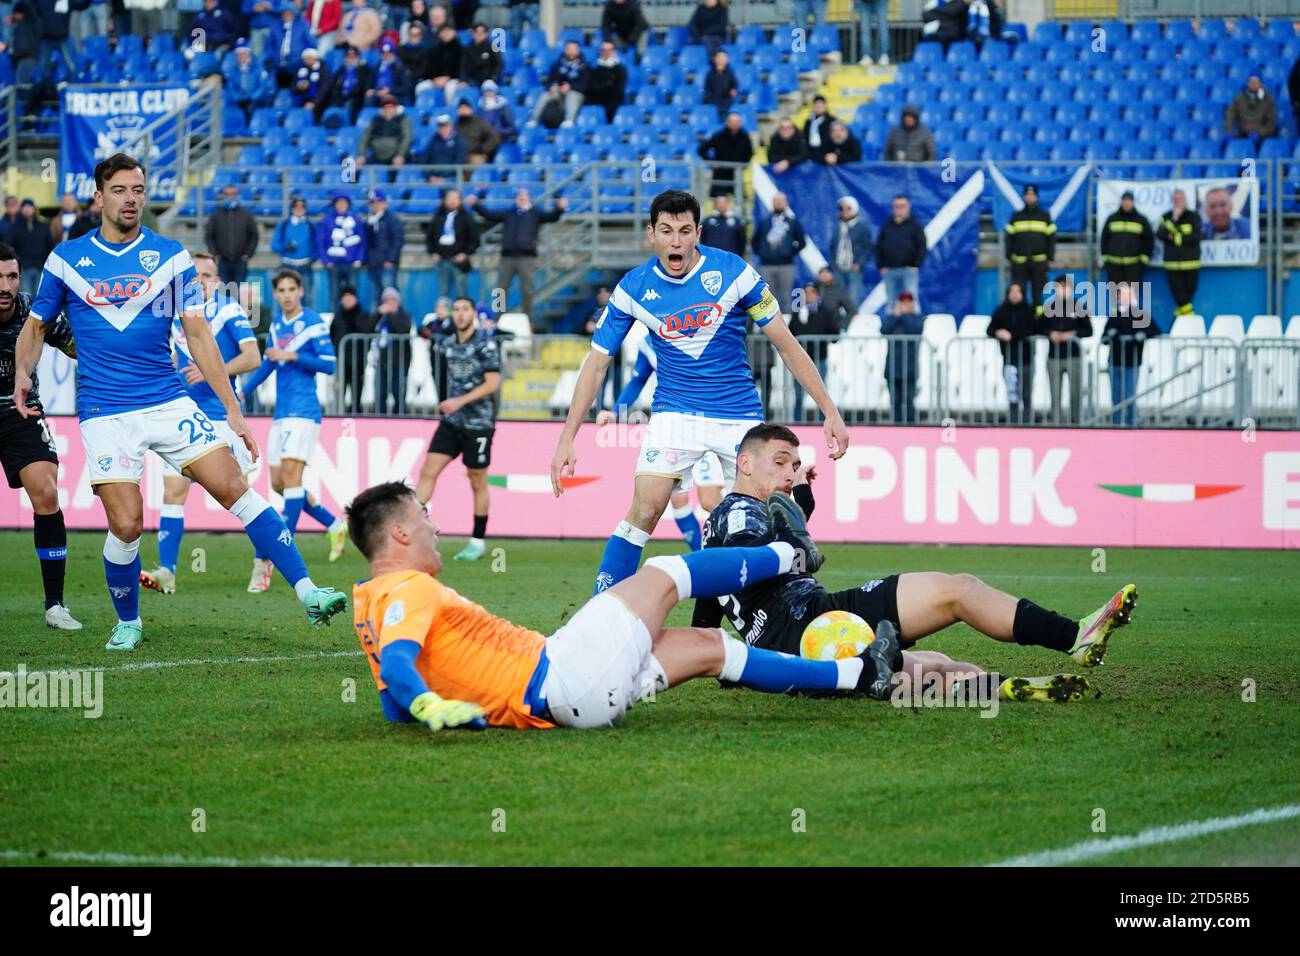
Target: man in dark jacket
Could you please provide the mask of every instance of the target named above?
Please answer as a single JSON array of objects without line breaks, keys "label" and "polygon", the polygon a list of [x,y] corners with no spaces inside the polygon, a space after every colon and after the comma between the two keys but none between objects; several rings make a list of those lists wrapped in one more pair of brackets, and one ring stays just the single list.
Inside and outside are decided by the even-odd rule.
[{"label": "man in dark jacket", "polygon": [[892,129],[887,137],[881,159],[891,162],[933,162],[936,157],[936,148],[931,131],[920,123],[918,106],[909,105],[904,107],[900,125]]},{"label": "man in dark jacket", "polygon": [[738,95],[738,81],[734,72],[729,63],[729,55],[725,50],[719,49],[712,52],[712,66],[705,75],[703,81],[703,93],[701,99],[703,103],[714,106],[720,117],[724,119]]},{"label": "man in dark jacket", "polygon": [[1003,373],[1009,410],[1009,422],[1013,425],[1034,424],[1032,404],[1035,363],[1035,347],[1034,338],[1043,332],[1039,312],[1027,299],[1022,283],[1012,281],[1008,287],[1005,299],[995,310],[987,329],[987,335],[998,340],[1003,360]]},{"label": "man in dark jacket", "polygon": [[1192,302],[1197,289],[1200,265],[1200,246],[1202,225],[1198,213],[1188,206],[1185,192],[1177,188],[1172,194],[1172,208],[1161,217],[1158,232],[1163,248],[1164,266],[1176,307],[1174,316],[1194,313]]},{"label": "man in dark jacket", "polygon": [[701,0],[687,23],[690,44],[704,44],[711,53],[727,41],[729,22],[729,9],[717,0]]},{"label": "man in dark jacket", "polygon": [[859,162],[864,158],[861,145],[844,124],[837,121],[831,124],[829,141],[820,156],[820,161],[828,165],[839,165]]},{"label": "man in dark jacket", "polygon": [[[718,163],[747,164],[753,157],[753,147],[749,134],[742,129],[742,116],[733,112],[727,116],[725,126],[698,147],[698,153],[701,158]],[[710,196],[715,197],[724,193],[735,193],[735,166],[713,167]]]},{"label": "man in dark jacket", "polygon": [[1049,212],[1039,206],[1036,185],[1030,184],[1023,189],[1024,206],[1012,215],[1005,229],[1007,251],[1010,262],[1011,278],[1025,288],[1027,300],[1034,306],[1040,306],[1048,271],[1055,256],[1055,241],[1056,227]]},{"label": "man in dark jacket", "polygon": [[611,40],[606,39],[600,43],[599,56],[595,67],[592,72],[584,103],[600,106],[604,108],[607,122],[611,122],[618,107],[623,104],[628,76],[627,68],[619,58],[616,46]]},{"label": "man in dark jacket", "polygon": [[20,217],[20,204],[17,196],[11,194],[5,196],[3,213],[0,217],[0,242],[8,244],[10,230]]},{"label": "man in dark jacket", "polygon": [[402,221],[399,216],[388,208],[386,193],[375,188],[369,192],[370,213],[366,222],[366,259],[373,299],[378,304],[381,291],[387,287],[396,285],[397,273],[404,236]]},{"label": "man in dark jacket", "polygon": [[1125,191],[1121,199],[1121,205],[1105,221],[1101,236],[1101,253],[1108,281],[1112,283],[1136,283],[1141,281],[1143,272],[1153,250],[1153,234],[1149,221],[1135,208],[1133,192]]},{"label": "man in dark jacket", "polygon": [[540,123],[548,102],[558,97],[563,104],[565,112],[564,126],[572,126],[583,103],[590,81],[590,68],[582,56],[580,44],[570,40],[564,46],[563,54],[552,66],[547,77],[547,92],[537,100],[532,117],[533,122]]},{"label": "man in dark jacket", "polygon": [[397,54],[397,46],[391,38],[385,38],[380,45],[380,61],[372,76],[372,87],[366,91],[365,100],[367,106],[379,106],[390,97],[400,104],[409,105],[412,101],[414,81],[406,67]]},{"label": "man in dark jacket", "polygon": [[422,157],[424,163],[434,167],[429,177],[431,183],[440,184],[445,178],[455,178],[456,172],[454,167],[466,164],[468,160],[468,153],[465,143],[457,133],[450,114],[444,113],[436,117],[436,133],[430,140]]},{"label": "man in dark jacket", "polygon": [[467,100],[460,100],[457,110],[456,134],[464,142],[467,162],[471,164],[482,164],[490,161],[501,143],[501,136],[495,128],[475,112],[473,105]]},{"label": "man in dark jacket", "polygon": [[852,310],[856,311],[864,296],[863,270],[871,256],[872,240],[870,228],[860,213],[859,202],[853,197],[845,194],[838,202],[839,220],[832,235],[827,257],[836,275],[846,291]]},{"label": "man in dark jacket", "polygon": [[767,152],[768,160],[774,173],[780,174],[807,160],[809,156],[802,136],[789,118],[783,118],[769,141]]},{"label": "man in dark jacket", "polygon": [[468,83],[479,87],[487,80],[498,81],[502,73],[503,63],[501,55],[494,47],[487,28],[483,23],[477,23],[473,27],[471,44],[465,48],[462,57],[462,78]]},{"label": "man in dark jacket", "polygon": [[904,288],[895,300],[891,301],[882,319],[881,334],[889,338],[885,375],[891,395],[892,423],[897,424],[913,424],[917,421],[915,403],[919,373],[919,338],[923,332],[923,320],[914,295]]},{"label": "man in dark jacket", "polygon": [[825,96],[817,95],[813,101],[811,114],[805,124],[803,132],[809,158],[818,161],[830,143],[830,125],[838,120],[828,110]]},{"label": "man in dark jacket", "polygon": [[519,278],[523,312],[529,316],[536,328],[539,324],[533,314],[533,283],[536,270],[537,251],[541,225],[558,221],[568,204],[562,196],[556,200],[554,208],[544,212],[533,205],[528,189],[519,189],[516,193],[515,204],[509,209],[501,212],[485,209],[474,195],[467,197],[466,202],[480,216],[492,223],[502,223],[500,263],[496,288],[507,296],[515,276]]},{"label": "man in dark jacket", "polygon": [[394,285],[382,289],[374,331],[379,335],[374,345],[376,360],[374,402],[376,414],[388,415],[390,398],[394,415],[406,415],[405,404],[406,381],[410,360],[410,337],[412,318],[403,307],[399,290]]},{"label": "man in dark jacket", "polygon": [[1145,343],[1148,338],[1159,334],[1160,330],[1151,320],[1149,312],[1141,308],[1133,293],[1132,285],[1120,285],[1112,303],[1107,323],[1102,334],[1102,342],[1110,346],[1109,367],[1113,424],[1133,427],[1137,422],[1137,406],[1135,398]]},{"label": "man in dark jacket", "polygon": [[463,206],[461,193],[455,189],[449,189],[444,192],[441,205],[426,228],[426,247],[436,274],[438,295],[454,298],[466,295],[472,266],[470,256],[479,246],[479,229],[471,213]]},{"label": "man in dark jacket", "polygon": [[745,220],[732,210],[732,197],[728,192],[714,197],[714,212],[701,223],[700,244],[726,250],[743,257],[746,245]]},{"label": "man in dark jacket", "polygon": [[222,8],[216,0],[204,0],[204,9],[195,16],[189,30],[203,30],[205,50],[212,51],[233,47],[240,35],[240,26],[236,18],[228,11]]},{"label": "man in dark jacket", "polygon": [[792,312],[791,295],[794,281],[796,260],[806,243],[805,231],[788,206],[788,199],[784,193],[778,192],[772,198],[772,215],[756,225],[752,240],[753,251],[759,265],[759,271],[767,281],[783,313],[788,315]]},{"label": "man in dark jacket", "polygon": [[[828,348],[830,343],[840,336],[840,320],[833,306],[822,299],[819,286],[814,281],[804,284],[801,304],[791,314],[790,329],[816,365],[822,380],[826,381]],[[804,390],[796,380],[793,386],[793,420],[799,422],[807,420],[804,405]]]},{"label": "man in dark jacket", "polygon": [[1051,297],[1045,302],[1043,311],[1044,327],[1050,341],[1047,362],[1051,400],[1051,422],[1058,424],[1063,423],[1061,396],[1064,378],[1068,376],[1070,385],[1070,423],[1077,424],[1081,421],[1083,367],[1081,350],[1078,340],[1093,336],[1091,318],[1085,304],[1075,298],[1072,275],[1063,272],[1054,279]]},{"label": "man in dark jacket", "polygon": [[928,246],[924,228],[911,214],[910,199],[899,193],[891,202],[891,217],[882,224],[876,241],[875,254],[877,267],[886,285],[886,302],[896,302],[903,291],[910,292],[919,312],[919,270],[927,254]]},{"label": "man in dark jacket", "polygon": [[430,78],[427,67],[431,48],[425,27],[418,21],[410,24],[406,42],[401,44],[398,49],[398,56],[406,68],[411,78],[417,83]]},{"label": "man in dark jacket", "polygon": [[947,0],[930,9],[923,9],[922,14],[922,22],[938,21],[938,28],[934,33],[922,35],[943,44],[945,52],[952,43],[965,38],[971,0]]},{"label": "man in dark jacket", "polygon": [[623,49],[637,45],[648,29],[648,24],[637,0],[607,0],[601,19],[601,30],[605,38],[613,40]]},{"label": "man in dark jacket", "polygon": [[1270,94],[1262,85],[1259,77],[1251,75],[1245,87],[1225,110],[1224,130],[1230,136],[1254,136],[1265,138],[1277,135],[1277,111],[1276,104]]},{"label": "man in dark jacket", "polygon": [[356,161],[359,166],[371,161],[384,165],[404,165],[413,140],[413,128],[411,119],[399,106],[397,100],[390,95],[383,99],[380,111],[364,129],[359,143]]},{"label": "man in dark jacket", "polygon": [[436,39],[429,48],[425,61],[424,72],[421,78],[428,83],[417,83],[416,90],[417,94],[430,83],[434,89],[442,90],[448,104],[453,101],[463,68],[464,49],[453,26],[447,23],[439,31]]},{"label": "man in dark jacket", "polygon": [[338,377],[336,381],[344,411],[356,414],[362,410],[361,399],[369,347],[369,342],[363,339],[354,339],[344,345],[342,341],[347,335],[367,335],[374,331],[374,320],[361,305],[356,289],[352,285],[344,284],[339,287],[339,294],[334,316],[329,331],[338,359]]},{"label": "man in dark jacket", "polygon": [[18,85],[25,86],[31,83],[42,61],[41,52],[41,20],[34,4],[25,0],[19,0],[13,7],[11,13],[12,21],[9,51],[14,72],[14,82]]},{"label": "man in dark jacket", "polygon": [[249,261],[256,251],[258,243],[258,232],[256,220],[252,212],[242,205],[237,186],[227,185],[223,190],[221,205],[209,214],[205,228],[205,241],[208,252],[217,258],[219,275],[223,283],[243,282],[247,276]]},{"label": "man in dark jacket", "polygon": [[35,296],[46,261],[53,247],[49,223],[38,216],[34,201],[28,198],[22,201],[19,218],[10,225],[8,233],[8,243],[15,251],[20,273],[20,291],[30,296]]},{"label": "man in dark jacket", "polygon": [[333,77],[325,103],[326,107],[340,107],[348,110],[350,122],[355,123],[357,114],[364,105],[366,91],[373,88],[373,75],[369,66],[361,59],[359,51],[355,47],[347,46],[343,62]]},{"label": "man in dark jacket", "polygon": [[291,87],[295,106],[306,108],[312,110],[313,122],[317,122],[326,107],[333,83],[332,73],[324,63],[316,49],[309,47],[302,52],[302,63],[293,78]]},{"label": "man in dark jacket", "polygon": [[835,275],[834,270],[828,265],[824,265],[817,272],[817,283],[820,297],[838,318],[840,331],[847,331],[856,313],[858,306],[850,304],[848,295],[843,285]]}]

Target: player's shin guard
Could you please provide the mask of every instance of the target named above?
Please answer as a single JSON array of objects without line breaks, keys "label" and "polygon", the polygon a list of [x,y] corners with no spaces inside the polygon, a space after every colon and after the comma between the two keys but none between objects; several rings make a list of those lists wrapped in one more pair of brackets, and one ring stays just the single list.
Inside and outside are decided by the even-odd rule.
[{"label": "player's shin guard", "polygon": [[285,488],[283,493],[284,503],[283,521],[286,527],[292,532],[296,533],[297,525],[305,504],[306,491],[302,486],[289,488]]},{"label": "player's shin guard", "polygon": [[140,538],[130,542],[123,542],[110,531],[107,535],[103,551],[106,581],[119,621],[125,623],[139,623],[139,577],[141,569],[139,554]]},{"label": "player's shin guard", "polygon": [[175,573],[184,529],[184,504],[164,504],[162,507],[158,533],[158,546],[160,565]]},{"label": "player's shin guard", "polygon": [[41,566],[46,609],[63,603],[67,548],[66,527],[61,510],[49,515],[34,514],[34,540],[36,552]]},{"label": "player's shin guard", "polygon": [[[328,530],[333,530],[338,518],[320,502],[307,499],[303,509],[305,513],[323,526]],[[286,516],[288,509],[288,502],[286,497]],[[286,489],[286,496],[288,493],[288,489]]]},{"label": "player's shin guard", "polygon": [[789,571],[793,564],[794,548],[785,541],[756,547],[713,548],[676,556],[661,556],[650,559],[645,565],[667,573],[676,583],[679,601],[690,598],[715,597],[736,593],[749,584]]},{"label": "player's shin guard", "polygon": [[649,533],[633,526],[628,521],[621,521],[607,542],[595,583],[593,593],[599,593],[631,576],[636,572],[644,546],[650,537]]},{"label": "player's shin guard", "polygon": [[758,691],[776,693],[795,691],[820,691],[851,690],[857,685],[863,666],[862,660],[856,657],[838,661],[815,661],[749,646],[743,642],[724,636],[724,663],[719,679]]},{"label": "player's shin guard", "polygon": [[693,551],[701,550],[701,531],[699,522],[695,514],[694,507],[689,503],[682,507],[673,509],[673,516],[676,524],[682,534],[684,539]]},{"label": "player's shin guard", "polygon": [[300,600],[316,587],[310,578],[305,564],[293,541],[293,535],[283,520],[260,494],[250,488],[229,510],[243,525],[258,554],[266,556],[281,573],[294,589]]}]

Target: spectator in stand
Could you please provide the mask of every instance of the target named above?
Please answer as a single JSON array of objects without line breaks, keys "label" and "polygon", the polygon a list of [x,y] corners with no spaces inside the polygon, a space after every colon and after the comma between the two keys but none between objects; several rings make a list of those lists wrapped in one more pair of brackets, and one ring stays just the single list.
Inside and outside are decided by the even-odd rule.
[{"label": "spectator in stand", "polygon": [[826,18],[826,0],[792,0],[791,7],[791,22],[793,26],[808,30],[824,22]]},{"label": "spectator in stand", "polygon": [[472,165],[490,162],[501,142],[500,136],[493,126],[476,114],[469,100],[463,98],[458,105],[456,131],[465,144],[468,163]]},{"label": "spectator in stand", "polygon": [[856,312],[864,297],[863,268],[871,258],[872,238],[870,228],[860,213],[860,205],[854,197],[846,195],[838,201],[839,220],[836,231],[832,235],[828,256],[836,277],[843,285],[852,311]]},{"label": "spectator in stand", "polygon": [[631,47],[642,48],[642,40],[648,31],[649,26],[639,3],[635,0],[607,0],[601,17],[601,31],[605,39],[614,41],[621,50]]},{"label": "spectator in stand", "polygon": [[495,81],[489,80],[482,85],[478,111],[480,116],[497,131],[501,138],[501,142],[513,142],[517,136],[516,123],[512,108],[507,98],[499,94],[499,87]]},{"label": "spectator in stand", "polygon": [[400,41],[404,44],[408,43],[408,32],[418,26],[427,39],[437,35],[430,28],[428,4],[423,0],[409,0],[402,22],[398,29]]},{"label": "spectator in stand", "polygon": [[529,316],[535,327],[545,331],[545,327],[533,313],[533,285],[537,262],[537,252],[541,225],[558,221],[568,205],[563,197],[557,199],[553,209],[544,212],[532,204],[531,195],[527,189],[518,189],[514,206],[502,213],[487,209],[478,204],[478,196],[467,196],[466,203],[483,218],[493,223],[501,223],[503,227],[497,288],[507,297],[515,276],[519,278],[523,312]]},{"label": "spectator in stand", "polygon": [[283,2],[279,9],[279,21],[269,35],[265,52],[264,63],[273,74],[278,88],[287,88],[291,86],[302,63],[302,52],[314,45],[306,20],[300,16],[296,7],[291,2]]},{"label": "spectator in stand", "polygon": [[824,265],[817,272],[817,283],[820,297],[838,318],[841,330],[847,330],[856,314],[857,307],[850,305],[848,295],[843,285],[835,275],[834,270],[828,265]]},{"label": "spectator in stand", "polygon": [[373,300],[377,306],[382,289],[396,284],[398,267],[404,240],[404,228],[400,216],[389,209],[385,191],[373,188],[369,194],[370,213],[366,221],[366,261]]},{"label": "spectator in stand", "polygon": [[[80,48],[86,39],[90,35],[109,36],[110,0],[72,0],[71,6],[70,27],[72,38]],[[146,30],[136,30],[143,34]],[[1,7],[9,4],[0,4]]]},{"label": "spectator in stand", "polygon": [[813,100],[811,113],[804,127],[804,139],[810,159],[820,162],[823,153],[829,145],[829,135],[831,124],[837,121],[836,117],[828,112],[826,98],[818,94]]},{"label": "spectator in stand", "polygon": [[336,383],[344,410],[356,414],[362,410],[362,395],[370,342],[362,337],[345,342],[347,336],[369,336],[374,330],[374,320],[362,307],[355,286],[348,283],[340,286],[329,331],[338,358]]},{"label": "spectator in stand", "polygon": [[1257,140],[1274,136],[1277,132],[1277,107],[1271,95],[1262,85],[1259,76],[1252,74],[1244,88],[1225,110],[1224,130],[1231,136],[1253,137]]},{"label": "spectator in stand", "polygon": [[945,53],[952,43],[965,38],[970,13],[969,8],[972,0],[946,0],[932,6],[928,4],[922,11],[922,19],[926,24],[937,23],[932,33],[923,29],[922,38],[942,43]]},{"label": "spectator in stand", "polygon": [[480,87],[487,81],[499,81],[503,68],[503,62],[500,54],[494,47],[487,28],[483,23],[476,23],[473,27],[471,44],[465,49],[462,58],[462,78],[466,83]]},{"label": "spectator in stand", "polygon": [[[701,158],[716,163],[748,164],[753,157],[753,147],[749,134],[742,129],[742,117],[734,112],[727,115],[724,127],[699,146],[698,153]],[[715,197],[724,193],[731,194],[735,192],[736,184],[733,166],[720,167],[714,166],[712,170],[712,182],[709,196]]]},{"label": "spectator in stand", "polygon": [[508,0],[510,11],[510,33],[514,42],[518,43],[524,30],[529,27],[536,29],[539,25],[539,3],[535,0]]},{"label": "spectator in stand", "polygon": [[99,201],[92,197],[90,204],[77,220],[66,239],[75,239],[100,227],[102,219],[102,207]]},{"label": "spectator in stand", "polygon": [[795,275],[795,263],[806,242],[805,230],[789,208],[787,195],[778,191],[772,198],[772,213],[766,220],[756,224],[752,240],[753,253],[759,265],[759,272],[767,281],[783,313],[788,316],[792,313],[791,297]]},{"label": "spectator in stand", "polygon": [[877,64],[886,67],[890,62],[890,31],[888,19],[888,0],[854,0],[859,19],[859,41],[860,65]]},{"label": "spectator in stand", "polygon": [[4,203],[4,212],[0,219],[0,242],[8,244],[11,230],[21,216],[19,200],[16,196],[10,194],[5,196]]},{"label": "spectator in stand", "polygon": [[430,183],[439,184],[447,178],[455,179],[456,173],[455,167],[467,164],[467,150],[464,142],[457,133],[450,114],[442,113],[436,117],[436,133],[430,140],[421,159],[424,164],[434,167],[428,178]]},{"label": "spectator in stand", "polygon": [[936,158],[937,152],[931,131],[919,122],[920,111],[918,107],[908,104],[903,110],[900,125],[891,129],[887,137],[881,159],[890,162],[933,162]]},{"label": "spectator in stand", "polygon": [[333,83],[333,78],[328,68],[321,59],[318,51],[314,48],[308,47],[302,54],[303,64],[298,68],[292,87],[295,106],[311,110],[313,114],[313,122],[319,122],[320,115],[324,111]]},{"label": "spectator in stand", "polygon": [[342,41],[361,50],[370,50],[377,44],[383,32],[383,20],[379,13],[367,6],[368,0],[352,0],[345,10],[340,21],[339,34]]},{"label": "spectator in stand", "polygon": [[1141,308],[1130,285],[1120,285],[1111,306],[1109,316],[1102,334],[1102,342],[1110,346],[1109,365],[1113,424],[1134,427],[1137,422],[1137,408],[1135,399],[1145,343],[1148,338],[1159,334],[1159,328],[1151,321],[1149,313]]},{"label": "spectator in stand", "polygon": [[1091,319],[1085,304],[1075,300],[1072,275],[1064,273],[1055,277],[1052,295],[1045,304],[1043,325],[1050,342],[1047,363],[1051,400],[1051,421],[1056,424],[1064,423],[1061,399],[1063,380],[1068,375],[1070,390],[1070,424],[1077,424],[1081,421],[1083,365],[1079,340],[1093,335]]},{"label": "spectator in stand", "polygon": [[727,6],[716,0],[700,0],[688,23],[689,43],[693,45],[705,45],[711,55],[723,44],[727,42],[729,31],[729,14]]},{"label": "spectator in stand", "polygon": [[428,34],[423,24],[417,21],[408,23],[404,31],[404,38],[398,50],[398,56],[407,69],[409,75],[416,84],[425,79],[428,72],[428,58],[431,47],[428,41]]},{"label": "spectator in stand", "polygon": [[892,306],[882,318],[881,334],[889,338],[886,368],[886,376],[891,398],[892,420],[894,424],[914,424],[917,420],[915,401],[917,390],[919,355],[919,339],[923,332],[923,320],[913,293],[905,289],[900,291]]},{"label": "spectator in stand", "polygon": [[904,195],[898,193],[891,202],[891,218],[883,223],[877,236],[875,252],[876,264],[885,282],[887,301],[896,302],[904,289],[911,293],[919,310],[919,270],[925,258],[928,247],[924,229],[911,214],[910,200]]},{"label": "spectator in stand", "polygon": [[1009,423],[1013,425],[1033,424],[1032,400],[1034,367],[1034,337],[1041,334],[1036,307],[1027,299],[1023,285],[1014,281],[1009,284],[1004,301],[995,309],[986,333],[999,341],[1003,360],[1003,375],[1009,407]]},{"label": "spectator in stand", "polygon": [[259,237],[256,219],[251,211],[242,204],[237,185],[226,185],[223,190],[221,205],[208,215],[204,233],[207,251],[217,259],[219,276],[223,283],[239,283],[246,280],[249,262],[257,249]]},{"label": "spectator in stand", "polygon": [[252,49],[247,41],[241,39],[236,43],[233,57],[227,57],[222,68],[225,104],[233,105],[243,111],[246,120],[250,119],[254,110],[270,102],[274,91],[274,82],[265,67],[254,61]]},{"label": "spectator in stand", "polygon": [[42,61],[41,30],[41,20],[34,4],[26,0],[20,0],[13,5],[10,17],[10,23],[12,28],[9,51],[14,72],[14,81],[17,85],[26,86],[32,82]]},{"label": "spectator in stand", "polygon": [[26,198],[21,202],[19,218],[9,227],[8,244],[15,250],[20,269],[20,290],[30,296],[35,295],[47,259],[53,248],[50,225],[39,217],[34,200]]},{"label": "spectator in stand", "polygon": [[[80,216],[80,208],[75,195],[69,192],[61,196],[59,213],[50,220],[51,244],[55,247],[64,240]],[[4,241],[1,237],[0,241]]]},{"label": "spectator in stand", "polygon": [[211,51],[226,50],[234,46],[240,35],[240,25],[231,13],[219,5],[217,0],[204,0],[203,9],[195,16],[188,32],[183,36],[187,42],[194,31],[203,30],[204,50]]},{"label": "spectator in stand", "polygon": [[[452,326],[450,311],[453,300],[447,296],[438,296],[432,315],[424,317],[421,321],[417,334],[427,340],[434,341],[440,336],[450,333]],[[439,395],[443,390],[440,383],[438,387]],[[434,365],[435,370],[439,367],[436,359]]]},{"label": "spectator in stand", "polygon": [[1198,287],[1200,267],[1200,246],[1202,235],[1202,225],[1198,212],[1188,207],[1185,190],[1176,188],[1171,195],[1171,207],[1160,219],[1156,234],[1162,243],[1164,266],[1175,305],[1174,317],[1194,313],[1192,302]]},{"label": "spectator in stand", "polygon": [[[817,367],[824,382],[827,374],[827,360],[829,344],[840,335],[840,318],[833,305],[822,299],[817,283],[809,282],[804,285],[800,303],[792,312],[790,329]],[[800,422],[807,420],[804,404],[804,390],[796,380],[793,385],[793,421]]]},{"label": "spectator in stand", "polygon": [[846,163],[852,163],[861,162],[863,157],[862,147],[858,140],[852,135],[845,124],[837,121],[831,125],[829,142],[821,156],[821,161],[828,165],[842,165]]},{"label": "spectator in stand", "polygon": [[538,99],[531,118],[532,122],[539,123],[548,103],[557,97],[563,102],[565,115],[563,126],[571,127],[583,103],[590,80],[590,70],[582,54],[578,43],[571,41],[565,43],[562,56],[551,67],[547,79],[547,92]]},{"label": "spectator in stand", "polygon": [[439,296],[453,297],[467,296],[472,266],[471,255],[477,250],[479,243],[479,230],[473,215],[463,207],[461,191],[447,188],[443,194],[441,205],[426,228],[426,247],[435,272]]},{"label": "spectator in stand", "polygon": [[807,148],[802,136],[790,118],[783,118],[768,144],[767,157],[773,171],[779,175],[809,159]]},{"label": "spectator in stand", "polygon": [[449,24],[444,24],[430,48],[426,60],[424,77],[416,86],[417,94],[425,89],[434,88],[442,90],[447,104],[452,104],[460,81],[464,51],[454,27]]},{"label": "spectator in stand", "polygon": [[380,59],[373,75],[373,86],[366,91],[365,102],[367,106],[380,106],[386,98],[393,98],[396,102],[406,105],[411,104],[414,82],[397,54],[397,47],[391,38],[385,37],[380,44]]},{"label": "spectator in stand", "polygon": [[302,279],[303,301],[310,308],[313,283],[313,267],[316,257],[315,226],[308,217],[306,200],[300,195],[294,194],[290,199],[290,215],[279,222],[274,229],[271,246],[273,252],[280,256],[280,269],[289,268],[299,273]]},{"label": "spectator in stand", "polygon": [[259,58],[263,55],[272,32],[278,25],[278,12],[279,0],[242,0],[242,9],[244,20],[247,26],[247,35],[254,54]]},{"label": "spectator in stand", "polygon": [[333,77],[326,103],[327,107],[339,107],[348,110],[350,123],[355,123],[357,114],[364,105],[366,91],[373,87],[372,71],[360,56],[360,51],[355,47],[349,45],[345,49],[343,62]]},{"label": "spectator in stand", "polygon": [[313,40],[312,45],[320,51],[322,56],[332,51],[339,42],[337,32],[342,18],[343,6],[341,0],[310,0],[306,12],[306,18]]},{"label": "spectator in stand", "polygon": [[374,344],[376,355],[376,367],[374,401],[376,414],[387,416],[391,397],[393,415],[405,415],[406,376],[410,361],[410,334],[412,326],[411,316],[403,307],[400,293],[396,287],[390,286],[382,289],[374,331],[379,334]]},{"label": "spectator in stand", "polygon": [[728,251],[743,257],[745,253],[746,243],[745,220],[732,210],[732,194],[724,193],[713,197],[714,212],[701,223],[700,244]]},{"label": "spectator in stand", "polygon": [[439,36],[444,26],[455,26],[448,9],[444,3],[436,2],[421,4],[426,7],[426,17],[429,24],[429,32],[431,37],[435,38]]},{"label": "spectator in stand", "polygon": [[329,278],[331,309],[339,304],[343,287],[355,289],[362,263],[366,261],[366,233],[363,221],[352,211],[350,198],[346,192],[338,191],[333,194],[332,208],[323,218],[316,231],[316,253]]},{"label": "spectator in stand", "polygon": [[1108,283],[1137,283],[1141,281],[1143,273],[1153,250],[1154,234],[1149,222],[1135,207],[1133,191],[1127,190],[1122,194],[1120,207],[1107,217],[1101,232],[1101,252]]},{"label": "spectator in stand", "polygon": [[603,315],[611,296],[611,290],[606,286],[600,286],[596,292],[595,307],[584,325],[583,332],[589,337],[594,335],[595,330]]},{"label": "spectator in stand", "polygon": [[616,47],[611,40],[603,40],[599,48],[599,57],[591,73],[591,78],[585,99],[585,103],[604,107],[607,122],[611,122],[618,107],[624,103],[626,85],[628,76],[627,69],[620,60]]},{"label": "spectator in stand", "polygon": [[1030,303],[1038,306],[1045,290],[1047,273],[1055,257],[1055,240],[1056,228],[1050,212],[1039,205],[1036,185],[1027,183],[1023,192],[1024,206],[1013,214],[1004,229],[1012,279],[1020,283],[1026,291]]},{"label": "spectator in stand", "polygon": [[720,119],[725,118],[738,94],[738,82],[736,76],[729,63],[729,56],[725,50],[718,49],[712,53],[712,68],[704,75],[702,102],[716,107]]}]

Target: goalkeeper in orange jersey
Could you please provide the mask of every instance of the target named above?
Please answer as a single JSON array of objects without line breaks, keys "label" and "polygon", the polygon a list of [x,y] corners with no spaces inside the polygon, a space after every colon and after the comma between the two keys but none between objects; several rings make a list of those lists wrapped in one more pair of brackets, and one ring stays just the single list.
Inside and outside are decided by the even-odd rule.
[{"label": "goalkeeper in orange jersey", "polygon": [[370,565],[371,576],[354,588],[355,625],[377,686],[385,715],[392,721],[420,721],[433,731],[448,728],[589,728],[617,725],[635,701],[694,677],[715,677],[760,691],[843,691],[885,699],[902,661],[894,628],[886,621],[862,655],[838,661],[813,661],[748,646],[714,628],[664,627],[668,612],[683,599],[731,594],[749,583],[802,567],[818,568],[822,561],[796,504],[787,495],[772,495],[768,507],[774,533],[772,542],[753,548],[722,548],[650,559],[638,573],[593,597],[551,637],[501,619],[435,579],[443,567],[436,527],[410,487],[396,481],[362,491],[347,510],[350,536]]}]

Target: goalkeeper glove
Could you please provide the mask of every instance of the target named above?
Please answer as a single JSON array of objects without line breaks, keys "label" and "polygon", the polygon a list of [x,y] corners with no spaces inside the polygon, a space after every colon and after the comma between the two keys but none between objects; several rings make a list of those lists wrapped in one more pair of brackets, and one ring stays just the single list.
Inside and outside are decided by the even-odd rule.
[{"label": "goalkeeper glove", "polygon": [[414,698],[409,709],[411,715],[430,730],[436,732],[441,730],[454,728],[480,730],[486,729],[488,725],[483,709],[477,705],[469,702],[444,699],[430,690]]}]

